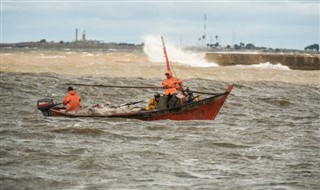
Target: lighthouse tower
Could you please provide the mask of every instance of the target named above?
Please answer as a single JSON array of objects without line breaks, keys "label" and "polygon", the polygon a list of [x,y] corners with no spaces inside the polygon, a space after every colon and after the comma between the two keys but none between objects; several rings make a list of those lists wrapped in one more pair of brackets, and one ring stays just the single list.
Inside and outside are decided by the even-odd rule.
[{"label": "lighthouse tower", "polygon": [[82,36],[82,41],[86,41],[86,32],[84,30]]}]

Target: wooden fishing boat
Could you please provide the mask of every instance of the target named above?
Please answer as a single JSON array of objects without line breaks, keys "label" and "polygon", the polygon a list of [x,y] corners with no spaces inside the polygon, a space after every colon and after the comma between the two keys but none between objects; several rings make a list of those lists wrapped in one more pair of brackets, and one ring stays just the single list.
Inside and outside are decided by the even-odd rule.
[{"label": "wooden fishing boat", "polygon": [[[158,105],[159,109],[155,109],[150,111],[140,110],[141,111],[119,112],[116,113],[112,112],[104,114],[89,113],[71,112],[66,112],[65,107],[58,106],[54,104],[52,99],[44,99],[38,100],[37,106],[39,110],[41,110],[44,116],[76,117],[92,117],[115,118],[125,118],[145,120],[163,120],[167,119],[172,120],[213,120],[216,116],[227,98],[233,87],[231,83],[225,92],[217,94],[209,93],[203,93],[206,94],[210,94],[210,97],[197,101],[193,101],[193,95],[188,98],[192,100],[188,103],[181,101],[179,105],[170,106],[162,104],[161,97]],[[160,87],[119,86],[83,84],[69,84],[67,85],[87,86],[96,87],[119,88],[158,88]],[[171,65],[170,65],[163,37],[161,37],[162,41],[165,58],[166,59],[167,73],[171,71]],[[187,92],[196,93],[201,93],[203,92],[191,91],[186,90]]]},{"label": "wooden fishing boat", "polygon": [[76,112],[66,112],[64,107],[58,106],[54,106],[53,101],[43,99],[42,101],[38,101],[38,108],[42,111],[44,115],[48,116],[69,117],[82,117],[117,118],[124,118],[146,120],[167,120],[165,119],[174,120],[213,120],[217,115],[223,104],[227,98],[233,87],[233,85],[229,85],[226,91],[222,93],[197,101],[179,106],[167,109],[156,109],[149,111],[136,111],[128,113],[120,113],[104,115],[90,114],[79,114]]}]

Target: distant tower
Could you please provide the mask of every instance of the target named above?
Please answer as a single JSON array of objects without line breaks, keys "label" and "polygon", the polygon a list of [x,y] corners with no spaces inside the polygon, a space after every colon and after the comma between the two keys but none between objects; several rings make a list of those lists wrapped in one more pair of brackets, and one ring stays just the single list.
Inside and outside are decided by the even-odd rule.
[{"label": "distant tower", "polygon": [[78,39],[78,29],[76,27],[75,34],[75,40],[77,43]]},{"label": "distant tower", "polygon": [[207,46],[206,45],[206,24],[207,16],[205,13],[204,18],[204,33],[202,37],[203,43],[203,47]]},{"label": "distant tower", "polygon": [[83,41],[86,41],[86,33],[87,32],[83,31],[82,38]]}]

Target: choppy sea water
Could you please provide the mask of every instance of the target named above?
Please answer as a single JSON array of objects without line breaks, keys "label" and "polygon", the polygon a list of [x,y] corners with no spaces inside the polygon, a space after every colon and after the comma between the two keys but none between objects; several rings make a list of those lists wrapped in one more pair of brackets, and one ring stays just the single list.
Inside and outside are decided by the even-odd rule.
[{"label": "choppy sea water", "polygon": [[[58,103],[66,93],[66,83],[86,83],[124,85],[156,85],[161,83],[160,78],[128,77],[107,77],[91,75],[73,76],[54,73],[41,73],[1,72],[0,95],[0,118],[1,132],[0,161],[1,165],[0,189],[262,189],[320,189],[320,133],[319,128],[320,92],[319,85],[308,85],[271,81],[238,81],[221,110],[214,121],[172,121],[168,120],[147,122],[138,120],[121,119],[59,118],[43,117],[36,107],[36,101],[44,97],[53,97]],[[74,87],[81,96],[84,105],[102,104],[108,102],[116,105],[126,102],[148,99],[154,92],[153,90],[96,88],[82,87]],[[229,82],[196,78],[185,80],[185,85],[199,91],[221,92],[225,90]],[[283,71],[286,76],[288,71]]]}]

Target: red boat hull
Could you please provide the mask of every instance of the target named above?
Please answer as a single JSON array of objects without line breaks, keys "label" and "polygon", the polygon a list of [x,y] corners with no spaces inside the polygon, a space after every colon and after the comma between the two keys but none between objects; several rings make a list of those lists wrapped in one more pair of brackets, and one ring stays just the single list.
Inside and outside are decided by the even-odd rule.
[{"label": "red boat hull", "polygon": [[233,87],[233,85],[229,85],[227,90],[223,93],[198,101],[178,107],[167,109],[161,110],[143,111],[137,112],[116,114],[110,115],[85,115],[69,114],[56,108],[50,108],[50,116],[76,117],[101,117],[114,118],[114,117],[135,119],[146,120],[167,120],[165,119],[174,120],[213,120],[217,115],[223,104],[227,98]]}]

